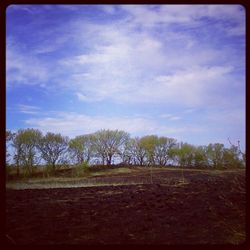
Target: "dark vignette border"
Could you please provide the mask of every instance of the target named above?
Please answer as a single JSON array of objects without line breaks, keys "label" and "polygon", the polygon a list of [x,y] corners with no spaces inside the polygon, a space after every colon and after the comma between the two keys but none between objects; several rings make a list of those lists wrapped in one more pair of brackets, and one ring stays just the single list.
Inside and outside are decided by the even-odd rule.
[{"label": "dark vignette border", "polygon": [[[5,234],[5,194],[6,196],[5,187],[5,142],[6,120],[6,11],[9,5],[16,4],[240,4],[245,7],[246,17],[246,70],[246,93],[245,91],[246,99],[246,155],[248,156],[249,147],[248,146],[249,137],[247,131],[249,107],[248,106],[249,99],[247,97],[250,95],[248,83],[249,85],[249,51],[248,47],[249,41],[249,27],[248,23],[249,19],[249,6],[250,1],[244,0],[209,0],[211,1],[193,0],[190,1],[186,0],[155,0],[157,1],[149,0],[84,0],[26,0],[0,0],[0,63],[1,67],[0,76],[0,122],[1,126],[0,135],[1,140],[0,149],[0,245],[3,249],[14,248],[18,247],[27,249],[27,247],[32,247],[32,245],[26,245],[20,246],[7,244]],[[123,245],[127,248],[141,248],[146,249],[150,248],[165,249],[184,249],[188,248],[195,249],[211,248],[220,249],[245,249],[250,246],[249,233],[249,213],[248,215],[249,199],[248,195],[249,193],[249,171],[247,165],[246,170],[247,193],[246,222],[246,242],[241,245],[236,246],[228,245],[191,245],[187,246],[183,245],[178,246],[170,245],[172,246],[156,245]],[[110,245],[96,246],[58,245],[59,246],[34,245],[36,249],[47,247],[45,249],[64,248],[97,248],[116,249],[121,246]],[[246,157],[246,166],[249,162],[248,157]]]}]

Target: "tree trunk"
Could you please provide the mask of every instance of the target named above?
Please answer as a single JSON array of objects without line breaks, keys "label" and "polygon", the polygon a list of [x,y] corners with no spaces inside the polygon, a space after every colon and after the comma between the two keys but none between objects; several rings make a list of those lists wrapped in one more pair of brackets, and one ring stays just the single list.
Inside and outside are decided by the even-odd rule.
[{"label": "tree trunk", "polygon": [[140,164],[141,167],[143,164],[143,159],[142,156],[139,160]]},{"label": "tree trunk", "polygon": [[52,163],[52,167],[51,171],[52,169],[52,174],[55,174],[56,166],[56,162],[54,160]]},{"label": "tree trunk", "polygon": [[20,175],[20,170],[19,163],[16,167],[17,168],[17,172],[16,173],[18,178]]},{"label": "tree trunk", "polygon": [[111,165],[112,155],[108,155],[107,161],[107,165],[110,166]]}]

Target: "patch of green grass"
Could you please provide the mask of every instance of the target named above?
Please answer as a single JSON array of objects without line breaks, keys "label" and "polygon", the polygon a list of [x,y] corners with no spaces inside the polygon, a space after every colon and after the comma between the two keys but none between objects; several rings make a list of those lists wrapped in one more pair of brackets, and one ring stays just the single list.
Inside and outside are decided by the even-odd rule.
[{"label": "patch of green grass", "polygon": [[130,168],[118,168],[116,169],[112,169],[102,170],[94,172],[90,172],[89,171],[88,176],[107,176],[117,174],[127,174],[135,172],[136,171]]},{"label": "patch of green grass", "polygon": [[142,183],[133,182],[127,183],[121,183],[117,182],[109,183],[104,183],[100,181],[99,182],[93,181],[95,182],[57,182],[37,183],[18,182],[14,183],[9,183],[5,186],[9,189],[21,190],[24,189],[42,189],[61,188],[69,188],[86,187],[105,186],[114,186],[129,185],[133,185],[144,184]]}]

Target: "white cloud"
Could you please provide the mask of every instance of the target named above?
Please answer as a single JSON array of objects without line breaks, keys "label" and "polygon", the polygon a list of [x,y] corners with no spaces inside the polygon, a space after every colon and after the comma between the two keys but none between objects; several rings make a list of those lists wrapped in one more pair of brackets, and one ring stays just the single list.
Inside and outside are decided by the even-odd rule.
[{"label": "white cloud", "polygon": [[[198,105],[211,98],[206,97],[213,93],[205,92],[212,89],[205,86],[208,85],[205,74],[208,74],[209,84],[215,87],[229,72],[215,72],[220,68],[228,69],[231,57],[232,50],[217,49],[207,46],[203,48],[195,38],[182,32],[176,32],[166,29],[162,29],[164,36],[155,35],[151,29],[145,29],[135,32],[134,27],[134,19],[138,22],[142,21],[154,24],[165,23],[170,24],[176,22],[184,23],[195,22],[201,17],[207,16],[215,18],[226,18],[230,15],[237,21],[238,6],[180,5],[139,5],[135,6],[127,5],[120,5],[115,7],[111,5],[102,5],[103,10],[111,13],[116,9],[121,9],[129,13],[135,19],[127,18],[121,19],[115,23],[102,24],[82,22],[81,18],[61,26],[58,30],[71,30],[69,34],[62,35],[52,43],[44,43],[34,49],[33,53],[45,53],[53,51],[64,44],[70,37],[76,46],[77,53],[73,56],[63,57],[53,64],[53,71],[49,70],[49,66],[43,63],[35,55],[22,53],[10,46],[7,50],[7,82],[14,82],[28,84],[37,84],[46,87],[48,79],[54,78],[55,87],[73,91],[79,100],[88,102],[101,101],[107,99],[122,103],[130,102],[177,103],[188,105]],[[62,81],[61,76],[67,72],[66,76]],[[213,72],[220,78],[212,77]],[[207,69],[209,65],[215,65],[211,69]]]},{"label": "white cloud", "polygon": [[[141,116],[129,117],[124,116],[120,117],[94,116],[90,116],[77,113],[73,113],[59,112],[52,117],[34,118],[26,120],[26,124],[32,127],[37,128],[45,132],[51,131],[52,132],[59,132],[63,134],[71,137],[82,134],[91,133],[96,131],[100,129],[118,129],[123,130],[130,133],[132,136],[137,135],[143,135],[154,134],[163,135],[180,138],[179,134],[185,133],[187,130],[189,133],[196,132],[202,130],[201,128],[191,127],[192,126],[172,127],[167,125],[163,125],[153,118],[149,118]],[[174,116],[170,118],[175,118]]]},{"label": "white cloud", "polygon": [[40,107],[29,105],[27,105],[19,104],[18,107],[19,112],[26,114],[39,114],[40,112]]},{"label": "white cloud", "polygon": [[205,67],[197,67],[199,68],[189,69],[190,70],[176,72],[175,74],[163,76],[158,76],[155,80],[155,85],[144,89],[145,90],[144,94],[149,97],[151,95],[158,96],[158,100],[177,103],[181,103],[185,105],[193,106],[203,104],[212,99],[210,97],[211,94],[216,94],[216,89],[221,89],[220,87],[227,83],[228,77],[228,73],[232,72],[232,67],[213,67],[209,68]]},{"label": "white cloud", "polygon": [[215,124],[223,124],[226,126],[222,126],[221,129],[223,130],[229,128],[229,129],[236,126],[234,125],[236,125],[243,128],[245,127],[246,116],[245,109],[233,108],[231,109],[223,109],[218,112],[211,112],[207,115],[206,119],[210,122]]},{"label": "white cloud", "polygon": [[[216,99],[217,101],[216,106],[219,102],[223,103],[223,97],[219,90],[227,86],[230,82],[230,73],[232,69],[231,67],[213,67],[209,68],[205,67],[197,68],[176,72],[175,74],[159,76],[152,80],[152,82],[145,82],[138,86],[138,91],[135,87],[131,86],[129,98],[121,92],[113,98],[121,101],[124,100],[137,103],[140,102],[174,104],[190,107],[212,105]],[[220,96],[220,101],[217,97]]]},{"label": "white cloud", "polygon": [[7,11],[23,11],[30,14],[34,14],[34,11],[31,5],[26,5],[20,4],[22,5],[18,4],[20,5],[11,4],[13,5],[8,6]]},{"label": "white cloud", "polygon": [[143,26],[154,26],[160,24],[164,24],[168,25],[173,24],[183,24],[187,25],[191,27],[200,25],[203,21],[202,18],[212,18],[216,20],[225,21],[229,20],[234,22],[238,25],[242,25],[242,18],[243,16],[242,11],[242,6],[238,5],[191,5],[193,4],[185,5],[180,4],[176,5],[172,4],[170,5],[162,5],[158,6],[154,5],[121,5],[121,8],[130,14],[133,19],[128,21],[132,21],[136,24],[139,24]]},{"label": "white cloud", "polygon": [[[70,39],[70,34],[58,36],[56,39],[51,40],[51,34],[46,34],[46,32],[45,31],[42,35],[41,33],[41,37],[43,37],[43,42],[40,44],[36,44],[36,45],[32,52],[34,55],[41,54],[50,53],[61,49],[65,43],[66,42]],[[54,32],[56,32],[55,30]]]},{"label": "white cloud", "polygon": [[[180,117],[170,114],[164,114],[160,115],[161,119],[165,117],[166,122],[161,121],[153,117],[143,115],[131,116],[119,116],[107,117],[106,115],[100,116],[95,115],[95,116],[71,112],[53,112],[53,116],[50,112],[46,115],[47,116],[27,119],[25,122],[29,127],[40,129],[44,133],[49,132],[60,133],[71,138],[78,135],[96,132],[97,130],[104,129],[116,129],[123,130],[130,133],[133,136],[140,136],[153,134],[175,138],[179,141],[188,141],[189,143],[200,144],[207,144],[211,142],[216,142],[227,143],[227,139],[229,136],[233,140],[240,140],[243,148],[245,147],[245,130],[235,130],[235,126],[242,126],[245,121],[243,110],[235,109],[233,110],[220,110],[201,115],[198,124],[190,123],[184,119],[179,119]],[[175,120],[175,124],[173,126],[171,120]]]},{"label": "white cloud", "polygon": [[198,110],[194,108],[190,108],[183,111],[184,114],[191,114],[195,112],[196,111]]},{"label": "white cloud", "polygon": [[[233,108],[214,109],[207,113],[202,122],[209,128],[211,134],[210,136],[213,141],[221,142],[225,144],[228,144],[227,138],[229,137],[236,141],[239,140],[241,141],[242,148],[245,149],[246,141],[246,114],[244,109],[242,108],[233,107]],[[210,141],[211,143],[211,138]]]},{"label": "white cloud", "polygon": [[170,114],[162,114],[158,117],[166,119],[170,121],[173,121],[179,120],[183,119],[179,116],[177,116]]},{"label": "white cloud", "polygon": [[11,42],[7,46],[6,68],[6,72],[7,80],[8,85],[17,84],[36,85],[41,83],[47,81],[49,75],[48,66],[40,61],[37,57],[34,56],[30,53],[24,53],[19,50],[17,46]]},{"label": "white cloud", "polygon": [[163,118],[168,118],[172,117],[172,114],[161,114],[160,117]]},{"label": "white cloud", "polygon": [[246,34],[246,27],[244,26],[237,26],[230,28],[226,29],[227,34],[233,36],[241,36]]},{"label": "white cloud", "polygon": [[90,98],[92,97],[89,97],[81,93],[77,92],[75,93],[78,99],[78,100],[86,102],[96,102],[97,100],[97,98],[93,99]]},{"label": "white cloud", "polygon": [[181,120],[182,118],[178,116],[172,116],[174,117],[170,117],[169,120],[175,121],[176,120]]},{"label": "white cloud", "polygon": [[[137,113],[137,105],[145,109],[145,116],[140,115],[128,117],[89,116],[77,113],[40,113],[45,119],[37,116],[27,120],[26,124],[47,131],[61,132],[67,135],[74,135],[96,131],[101,128],[122,129],[133,134],[162,134],[176,138],[190,135],[200,135],[205,131],[213,132],[227,127],[227,122],[230,129],[236,127],[241,128],[244,121],[242,113],[231,115],[229,107],[242,107],[244,100],[243,96],[244,92],[244,43],[240,36],[245,34],[244,14],[239,5],[139,5],[135,6],[127,5],[98,5],[96,11],[101,8],[104,12],[100,12],[100,16],[82,15],[85,11],[78,11],[71,19],[66,21],[55,27],[52,23],[57,22],[52,18],[52,22],[43,22],[43,12],[46,8],[47,14],[54,11],[54,5],[44,5],[44,10],[27,6],[18,10],[33,13],[39,13],[41,19],[34,18],[31,23],[27,23],[26,30],[33,30],[35,38],[14,41],[7,36],[7,84],[17,84],[36,85],[55,89],[61,93],[73,94],[79,101],[91,103],[94,107],[95,102],[110,101],[107,105],[126,104],[131,104],[129,112],[133,114],[133,107]],[[199,125],[187,124],[189,115],[190,120],[197,117],[200,110],[208,110],[212,107],[221,108],[222,104],[228,110],[224,112],[215,112],[202,120]],[[31,106],[21,105],[18,110],[29,115],[41,111]],[[162,114],[160,121],[153,117],[152,107],[160,108],[161,112],[173,112],[173,114]],[[58,6],[55,11],[65,10],[76,11],[82,9],[77,6]],[[10,30],[10,34],[20,38]],[[218,122],[224,125],[216,127]],[[175,114],[175,110],[183,110]],[[214,131],[207,126],[213,127],[214,123]],[[45,23],[51,24],[43,27]],[[47,95],[52,95],[48,90]],[[35,29],[39,26],[41,30]]]},{"label": "white cloud", "polygon": [[[175,40],[185,42],[185,35],[171,33],[165,45],[159,38],[153,37],[150,33],[144,32],[135,33],[125,27],[118,29],[116,25],[95,25],[86,25],[83,29],[87,29],[92,40],[92,49],[87,53],[61,60],[60,63],[67,70],[72,72],[70,82],[76,89],[78,99],[84,101],[101,101],[107,99],[122,103],[130,102],[131,103],[145,102],[160,103],[177,103],[191,106],[201,104],[210,99],[209,96],[216,90],[215,86],[223,84],[228,79],[227,77],[232,71],[232,67],[226,63],[226,57],[223,51],[210,48],[204,50],[198,46],[194,49],[190,50],[193,45],[187,45],[186,49],[179,50],[175,50],[168,48],[168,44],[171,46]],[[219,61],[224,60],[222,65],[210,67],[206,65]],[[95,40],[89,30],[93,26]],[[189,37],[189,44],[195,44],[195,42]],[[167,70],[170,74],[164,75]],[[192,60],[192,66],[189,65]]]},{"label": "white cloud", "polygon": [[116,10],[115,5],[101,5],[101,9],[105,12],[109,14],[111,14],[111,15],[116,13]]},{"label": "white cloud", "polygon": [[33,15],[42,13],[44,10],[47,11],[53,11],[56,9],[61,9],[71,11],[78,11],[80,7],[84,7],[81,5],[75,5],[65,4],[67,5],[59,4],[51,4],[53,5],[47,4],[36,5],[32,4],[13,4],[9,6],[8,7],[7,11],[11,11],[15,12],[19,11],[20,12],[24,11],[28,13]]}]

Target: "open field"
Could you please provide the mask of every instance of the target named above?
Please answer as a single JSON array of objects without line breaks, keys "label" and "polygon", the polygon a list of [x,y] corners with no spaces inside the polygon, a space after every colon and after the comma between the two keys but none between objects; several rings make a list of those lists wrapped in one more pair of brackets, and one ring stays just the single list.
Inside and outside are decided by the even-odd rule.
[{"label": "open field", "polygon": [[222,243],[237,244],[243,243],[245,239],[245,218],[246,214],[245,171],[241,170],[222,171],[208,170],[184,170],[184,179],[180,169],[153,169],[152,185],[149,169],[132,169],[120,168],[120,170],[114,170],[106,171],[79,178],[62,177],[38,178],[27,180],[23,183],[19,181],[12,181],[7,183],[6,200],[6,213],[7,237],[9,242],[15,244],[25,244],[29,243],[40,244],[218,244]]}]

